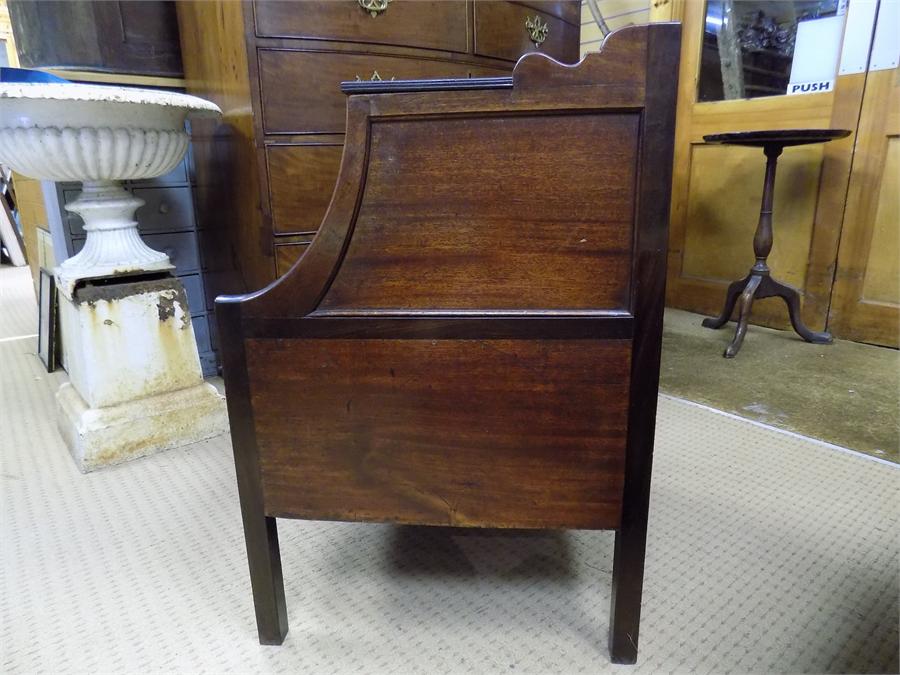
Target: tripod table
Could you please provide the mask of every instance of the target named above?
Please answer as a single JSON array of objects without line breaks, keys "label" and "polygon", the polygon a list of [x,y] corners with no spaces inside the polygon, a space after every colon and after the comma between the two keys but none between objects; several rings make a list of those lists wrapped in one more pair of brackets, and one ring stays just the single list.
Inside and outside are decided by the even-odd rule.
[{"label": "tripod table", "polygon": [[704,136],[704,141],[710,143],[762,147],[767,160],[760,214],[753,242],[756,261],[747,276],[730,284],[727,291],[724,307],[719,317],[704,319],[702,326],[718,330],[728,322],[739,299],[740,301],[739,317],[735,336],[724,352],[724,358],[733,358],[740,349],[745,335],[753,301],[757,298],[780,297],[786,302],[793,329],[805,340],[812,343],[827,344],[833,340],[829,332],[814,332],[805,326],[800,315],[800,296],[796,289],[774,279],[766,262],[773,245],[772,214],[776,165],[784,147],[826,142],[848,136],[852,132],[842,129],[796,129],[723,133]]}]

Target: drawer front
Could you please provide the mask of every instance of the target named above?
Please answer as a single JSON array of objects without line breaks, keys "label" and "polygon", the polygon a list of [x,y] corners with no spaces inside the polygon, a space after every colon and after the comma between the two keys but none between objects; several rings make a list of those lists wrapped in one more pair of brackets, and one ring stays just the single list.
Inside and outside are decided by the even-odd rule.
[{"label": "drawer front", "polygon": [[[179,276],[189,273],[195,273],[199,271],[199,258],[195,235],[191,231],[181,233],[172,233],[143,235],[142,238],[147,245],[156,250],[164,252],[169,256],[171,262],[175,267],[175,275]],[[81,251],[85,242],[85,237],[72,237],[73,255]],[[202,304],[198,303],[196,307],[191,307],[192,312],[203,312]]]},{"label": "drawer front", "polygon": [[139,184],[143,187],[161,186],[175,184],[185,184],[189,182],[188,155],[187,153],[182,161],[170,172],[161,176],[149,179],[139,181]]},{"label": "drawer front", "polygon": [[462,0],[445,0],[434,2],[414,0],[392,0],[385,9],[374,16],[362,8],[358,0],[333,0],[322,2],[258,2],[254,4],[257,35],[261,37],[293,37],[395,45],[463,52],[467,51],[467,18],[466,3]]},{"label": "drawer front", "polygon": [[214,312],[210,311],[207,315],[209,318],[207,324],[210,339],[211,349],[217,351],[219,347],[217,329],[217,323]]},{"label": "drawer front", "polygon": [[270,146],[266,148],[271,213],[274,231],[280,234],[317,231],[329,204],[335,184],[341,160],[342,145],[328,145],[290,145]]},{"label": "drawer front", "polygon": [[218,365],[215,352],[210,351],[208,352],[200,352],[199,355],[202,373],[205,378],[213,377],[219,375]]},{"label": "drawer front", "polygon": [[192,274],[183,276],[179,278],[185,288],[189,309],[192,316],[204,314],[206,310],[202,289],[202,285],[199,274]]},{"label": "drawer front", "polygon": [[[194,217],[192,196],[190,186],[178,187],[136,188],[132,190],[133,195],[144,200],[145,204],[136,211],[135,217],[139,224],[139,228],[142,233],[166,231],[189,230],[194,229]],[[82,237],[85,233],[83,219],[75,213],[64,210],[65,221],[70,233]],[[63,194],[65,205],[73,202],[81,193],[80,189],[64,189]]]},{"label": "drawer front", "polygon": [[552,15],[573,25],[579,25],[581,22],[581,4],[580,0],[524,0],[517,3],[546,14]]},{"label": "drawer front", "polygon": [[198,317],[192,317],[192,323],[196,339],[198,352],[202,353],[212,351],[209,330],[209,320],[207,315],[203,315]]},{"label": "drawer front", "polygon": [[[84,223],[82,218],[78,215],[70,211],[63,209],[63,213],[68,230],[71,234],[79,236],[85,236]],[[63,199],[65,204],[69,204],[73,202],[77,199],[81,192],[81,188],[63,189]]]},{"label": "drawer front", "polygon": [[[563,63],[574,63],[578,61],[580,28],[551,15],[540,12],[527,6],[501,2],[478,0],[475,5],[475,53],[479,55],[516,61],[522,54],[537,51],[544,53]],[[538,31],[541,26],[547,29],[539,36],[544,38],[538,46],[532,40],[532,31]],[[534,28],[529,28],[529,23],[533,24]]]},{"label": "drawer front", "polygon": [[337,53],[260,49],[258,53],[264,131],[271,134],[286,133],[344,133],[345,127],[346,95],[340,91],[340,82],[357,78],[372,79],[375,73],[384,80],[403,79],[468,77],[468,67],[464,64],[389,56],[376,56],[358,53]]},{"label": "drawer front", "polygon": [[133,190],[134,196],[144,200],[145,204],[137,210],[136,216],[141,232],[156,232],[194,229],[194,217],[192,197],[189,187],[138,188]]},{"label": "drawer front", "polygon": [[488,78],[509,76],[512,71],[512,64],[511,67],[506,69],[500,68],[474,66],[470,67],[470,76],[473,78]]},{"label": "drawer front", "polygon": [[306,235],[302,241],[293,241],[290,243],[275,243],[275,253],[276,275],[279,277],[285,274],[293,265],[305,252],[311,242],[314,235]]},{"label": "drawer front", "polygon": [[199,258],[195,232],[180,232],[176,233],[154,234],[141,235],[146,244],[155,250],[165,252],[169,257],[175,268],[176,275],[199,271]]}]

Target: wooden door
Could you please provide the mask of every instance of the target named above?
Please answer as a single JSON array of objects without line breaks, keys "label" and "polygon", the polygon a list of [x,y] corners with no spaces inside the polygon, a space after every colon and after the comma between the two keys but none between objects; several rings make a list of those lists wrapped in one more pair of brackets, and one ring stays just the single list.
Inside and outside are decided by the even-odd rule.
[{"label": "wooden door", "polygon": [[[751,94],[766,96],[728,100],[702,100],[702,84],[710,79],[709,61],[702,55],[711,48],[707,25],[707,3],[697,0],[683,3],[683,28],[669,252],[667,305],[709,315],[720,313],[728,283],[745,275],[754,261],[752,242],[758,216],[766,161],[760,149],[704,144],[703,135],[733,131],[836,127],[854,129],[866,73],[838,76],[833,91],[786,96],[757,83]],[[802,293],[803,317],[810,329],[821,330],[826,322],[841,225],[841,209],[835,209],[832,200],[846,191],[854,139],[852,135],[842,141],[786,149],[779,161],[776,181],[774,215],[775,244],[768,261],[775,277],[797,288]],[[778,297],[755,302],[750,322],[780,328],[790,328],[786,308]],[[724,1],[720,4],[734,6],[750,4]],[[728,95],[723,74],[722,95]],[[777,7],[780,3],[768,3],[767,8]]]},{"label": "wooden door", "polygon": [[896,347],[900,346],[900,191],[900,68],[870,71],[867,77],[847,198],[828,325],[839,336],[855,340]]}]

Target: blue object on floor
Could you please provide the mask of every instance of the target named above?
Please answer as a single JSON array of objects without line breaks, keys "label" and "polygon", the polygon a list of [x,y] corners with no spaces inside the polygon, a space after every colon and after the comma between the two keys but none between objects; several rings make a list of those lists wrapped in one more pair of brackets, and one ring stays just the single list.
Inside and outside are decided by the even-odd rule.
[{"label": "blue object on floor", "polygon": [[8,67],[0,67],[0,82],[5,83],[67,83],[69,81],[46,72],[37,70]]}]

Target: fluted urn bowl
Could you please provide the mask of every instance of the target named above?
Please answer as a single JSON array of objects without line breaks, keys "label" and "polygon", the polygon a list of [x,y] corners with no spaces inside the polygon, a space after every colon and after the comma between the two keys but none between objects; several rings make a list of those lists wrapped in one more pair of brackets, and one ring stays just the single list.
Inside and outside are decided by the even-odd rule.
[{"label": "fluted urn bowl", "polygon": [[77,200],[65,207],[83,217],[87,237],[83,250],[56,269],[57,278],[64,293],[78,279],[172,269],[167,255],[147,247],[140,238],[133,213],[144,202],[123,190],[119,181],[154,178],[170,172],[182,159],[190,141],[184,125],[188,117],[221,115],[217,105],[197,97],[164,91],[66,83],[4,83],[0,85],[0,162],[26,176],[43,180],[83,182],[83,191]]}]

